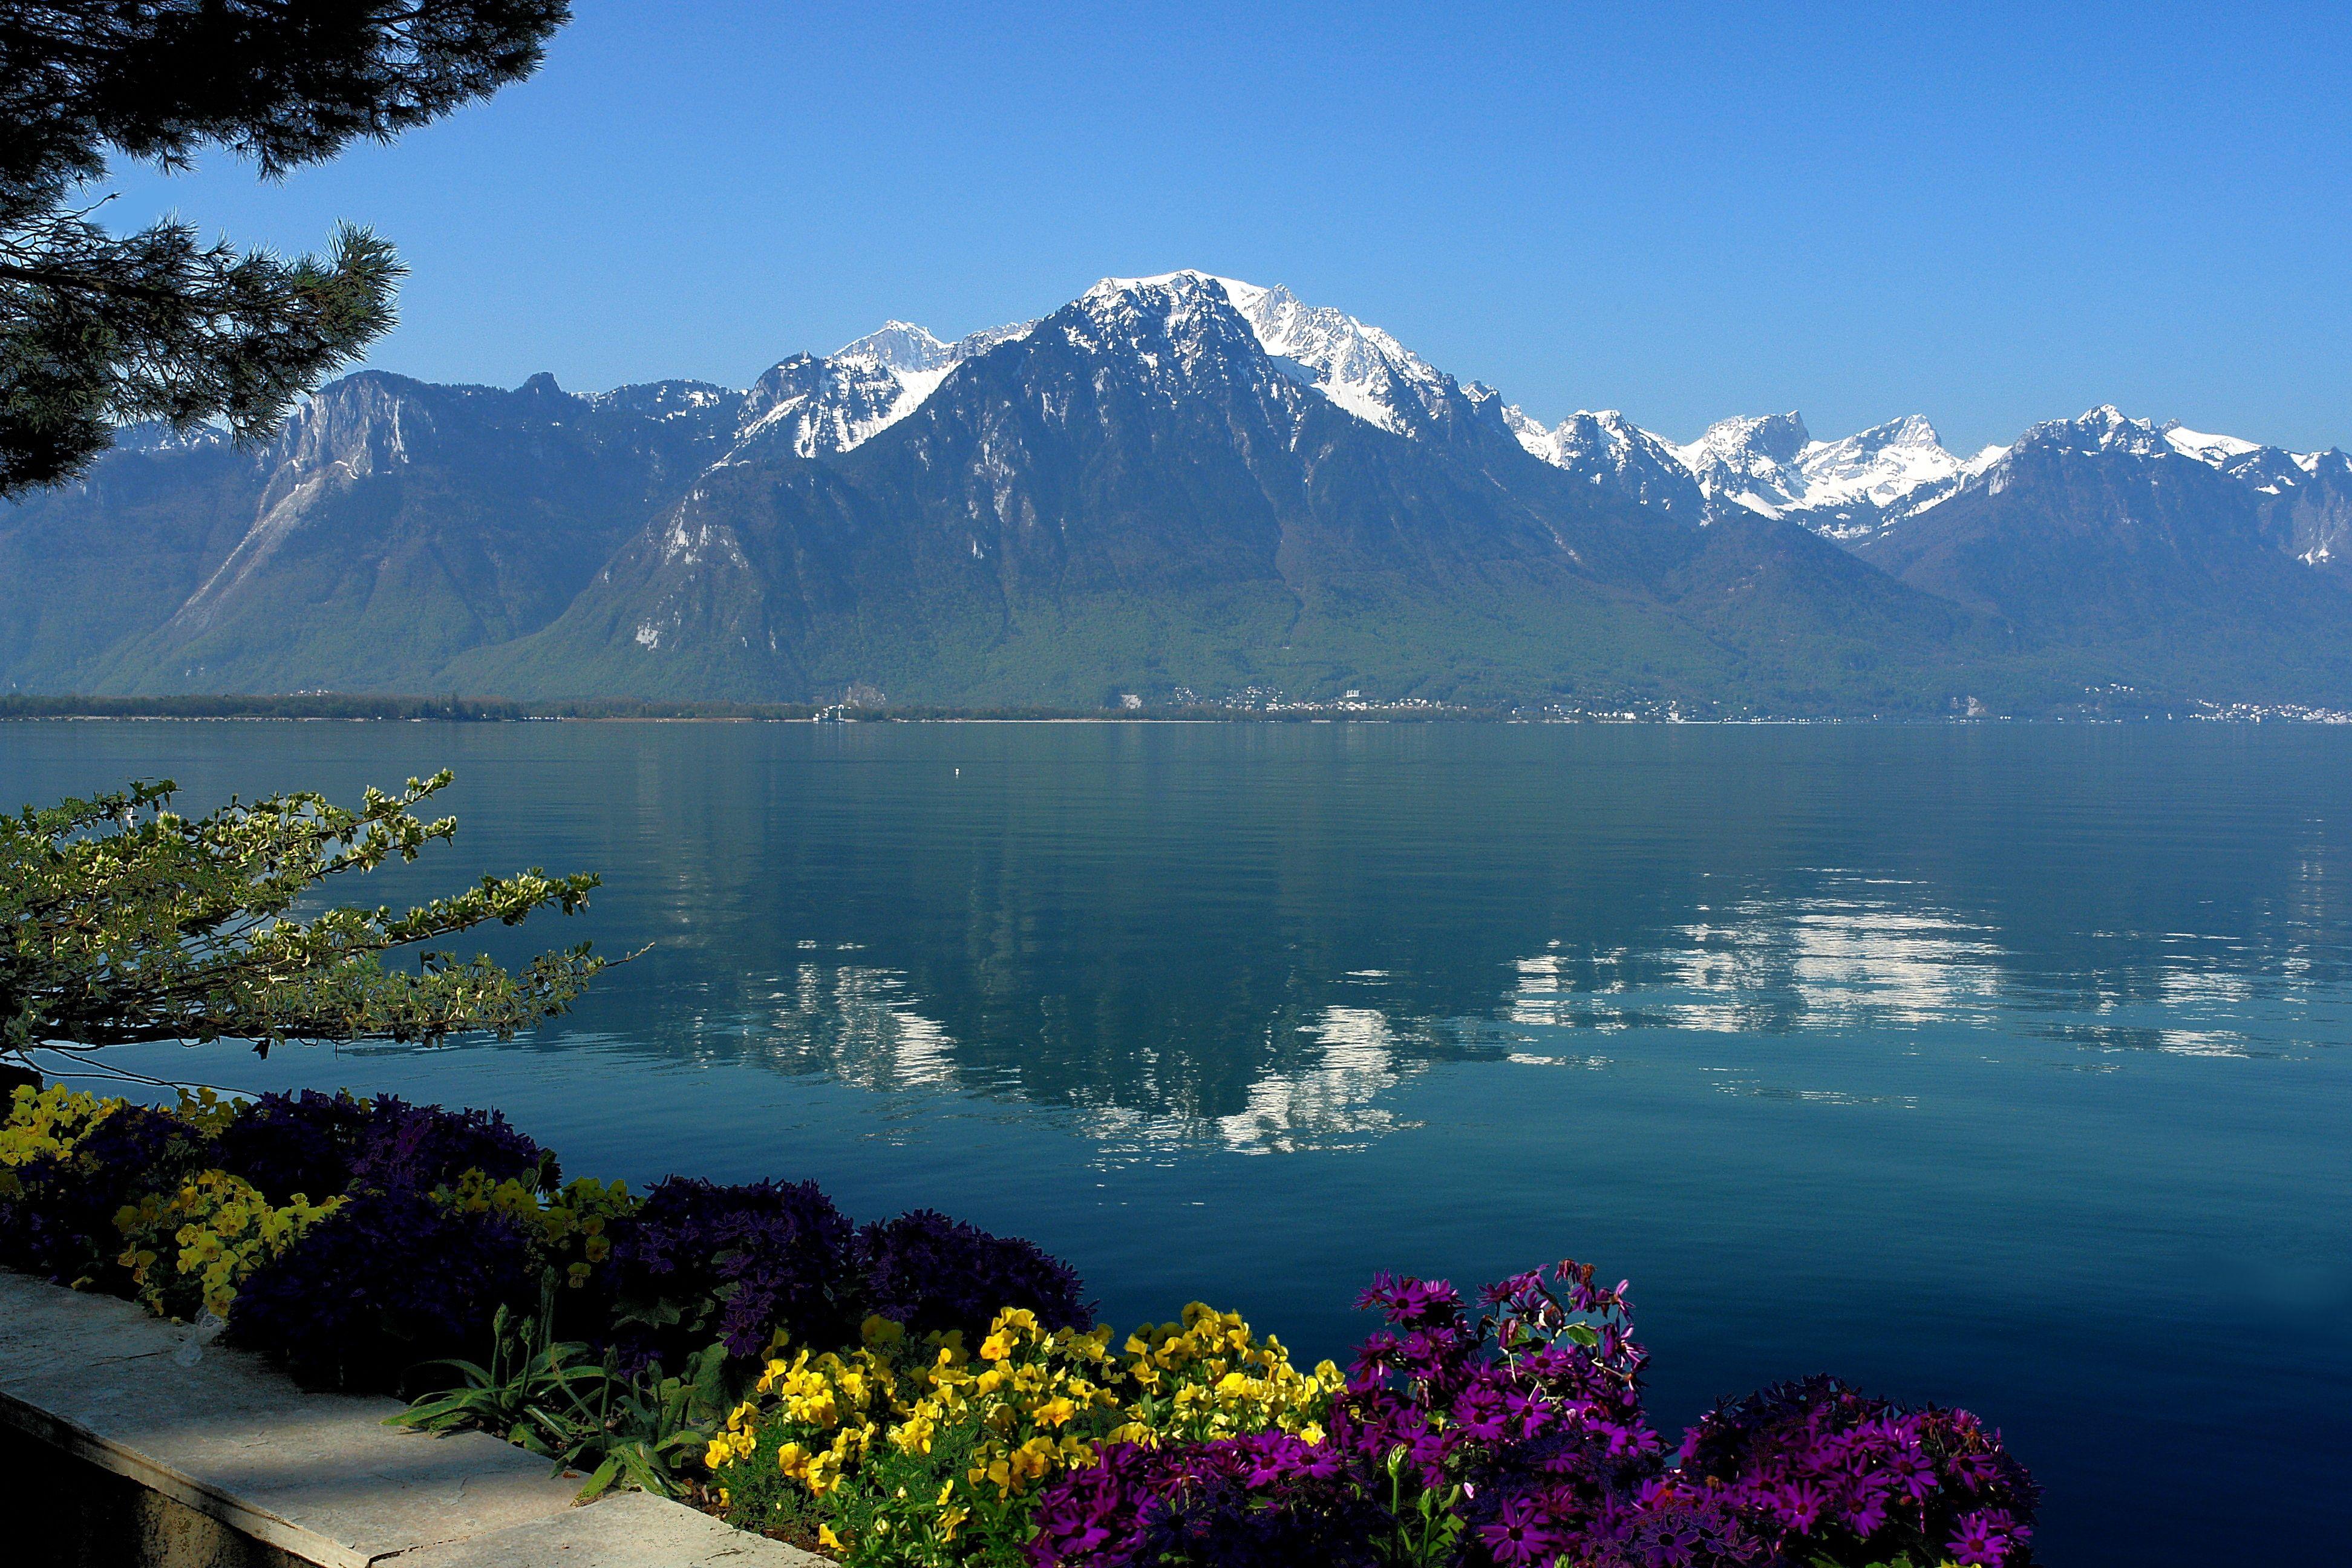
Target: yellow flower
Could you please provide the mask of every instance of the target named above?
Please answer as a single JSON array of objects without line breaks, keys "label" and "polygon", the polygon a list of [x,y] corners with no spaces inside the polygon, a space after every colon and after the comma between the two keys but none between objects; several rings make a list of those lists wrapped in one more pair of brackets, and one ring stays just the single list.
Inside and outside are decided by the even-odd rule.
[{"label": "yellow flower", "polygon": [[[1271,1429],[1323,1438],[1320,1420],[1340,1380],[1328,1363],[1312,1375],[1293,1367],[1278,1339],[1256,1339],[1240,1315],[1191,1303],[1181,1321],[1143,1326],[1121,1342],[1125,1354],[1114,1357],[1109,1330],[1044,1329],[1033,1312],[1011,1309],[996,1314],[973,1362],[967,1360],[960,1335],[929,1336],[917,1347],[901,1326],[876,1317],[862,1324],[856,1349],[769,1361],[754,1394],[730,1415],[727,1434],[709,1446],[713,1469],[758,1451],[762,1427],[771,1427],[781,1472],[815,1498],[828,1498],[862,1468],[878,1437],[903,1454],[932,1454],[946,1433],[958,1427],[976,1439],[969,1465],[929,1503],[910,1495],[889,1508],[913,1510],[899,1526],[940,1546],[951,1542],[973,1511],[959,1488],[991,1486],[999,1500],[1029,1491],[1046,1477],[1089,1463],[1101,1441],[1160,1443]],[[877,1518],[875,1548],[889,1519]]]},{"label": "yellow flower", "polygon": [[819,1544],[829,1550],[837,1551],[846,1551],[845,1544],[835,1533],[829,1525],[820,1524],[817,1533]]}]

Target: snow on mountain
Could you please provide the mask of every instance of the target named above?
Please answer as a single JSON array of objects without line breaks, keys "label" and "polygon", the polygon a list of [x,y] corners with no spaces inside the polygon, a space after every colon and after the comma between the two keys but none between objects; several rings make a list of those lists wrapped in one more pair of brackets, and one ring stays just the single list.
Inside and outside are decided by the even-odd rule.
[{"label": "snow on mountain", "polygon": [[1731,503],[1775,519],[1801,499],[1805,484],[1796,461],[1813,443],[1801,416],[1793,411],[1778,415],[1732,417],[1713,424],[1696,442],[1674,448],[1677,458],[1696,477],[1703,496],[1717,508]]},{"label": "snow on mountain", "polygon": [[2175,420],[2158,428],[2172,448],[2183,456],[2206,464],[2248,486],[2256,494],[2264,522],[2274,542],[2310,566],[2327,566],[2352,560],[2352,458],[2339,448],[2303,453],[2237,438],[2189,430]]},{"label": "snow on mountain", "polygon": [[1814,440],[1800,415],[1793,412],[1719,420],[1692,443],[1676,446],[1643,432],[1694,478],[1709,521],[1735,508],[1799,522],[1841,541],[1864,537],[1892,521],[1932,507],[1990,463],[1998,447],[1966,461],[1944,448],[1934,427],[1923,416],[1907,416],[1833,441]]},{"label": "snow on mountain", "polygon": [[2160,426],[2158,431],[2178,452],[2217,468],[2224,468],[2231,459],[2262,450],[2260,445],[2235,437],[2198,432],[2189,429],[2176,420]]},{"label": "snow on mountain", "polygon": [[[1140,279],[1104,278],[1066,310],[1047,318],[1047,330],[1058,329],[1074,347],[1089,355],[1120,361],[1155,395],[1177,401],[1230,384],[1244,365],[1254,366],[1268,389],[1295,405],[1300,396],[1291,378],[1250,352],[1255,330],[1238,315],[1221,279],[1192,270]],[[1097,373],[1097,380],[1113,370],[1108,364]]]},{"label": "snow on mountain", "polygon": [[1832,442],[1814,442],[1799,457],[1798,465],[1806,480],[1804,501],[1810,508],[1864,501],[1882,507],[1927,486],[1950,479],[1961,469],[1962,461],[1941,447],[1939,436],[1926,418],[1914,414]]},{"label": "snow on mountain", "polygon": [[668,423],[683,421],[708,422],[714,427],[725,429],[748,395],[740,391],[689,380],[665,380],[621,386],[609,391],[586,395],[583,399],[592,408],[631,414]]},{"label": "snow on mountain", "polygon": [[[1932,504],[1990,459],[1965,461],[1945,450],[1928,421],[1914,415],[1833,442],[1814,441],[1796,413],[1722,420],[1688,446],[1677,447],[1612,411],[1581,411],[1549,429],[1510,405],[1500,417],[1525,450],[1580,476],[1611,495],[1706,521],[1736,505],[1771,517],[1788,516],[1839,538],[1855,535]],[[1100,302],[1173,289],[1189,300],[1204,298],[1213,284],[1251,326],[1262,347],[1339,407],[1378,427],[1410,437],[1441,411],[1454,388],[1480,404],[1492,395],[1483,386],[1463,386],[1386,332],[1333,308],[1308,306],[1286,289],[1187,269],[1149,278],[1105,279],[1086,298]]]},{"label": "snow on mountain", "polygon": [[1409,436],[1423,417],[1438,412],[1452,379],[1413,353],[1391,335],[1331,308],[1306,306],[1285,287],[1260,287],[1234,279],[1219,279],[1232,302],[1252,326],[1267,353],[1302,364],[1315,373],[1313,385],[1334,404],[1369,423]]},{"label": "snow on mountain", "polygon": [[1803,486],[1794,510],[1807,524],[1832,538],[1853,539],[1938,503],[2006,449],[1990,447],[1972,459],[1962,459],[1943,447],[1938,434],[1925,417],[1914,414],[1835,441],[1810,443],[1796,460]]},{"label": "snow on mountain", "polygon": [[2118,453],[2142,457],[2168,457],[2178,450],[2154,423],[2126,416],[2113,405],[2103,405],[2075,418],[2042,421],[2028,428],[2016,446],[2056,446],[2079,453]]},{"label": "snow on mountain", "polygon": [[1175,288],[1189,293],[1213,283],[1249,324],[1264,352],[1298,371],[1300,378],[1341,409],[1381,428],[1409,437],[1441,409],[1454,380],[1407,349],[1391,335],[1332,308],[1307,306],[1285,287],[1259,285],[1191,269],[1148,278],[1102,279],[1087,298]]},{"label": "snow on mountain", "polygon": [[730,462],[785,448],[803,458],[849,451],[914,412],[962,361],[1025,334],[1036,323],[1024,322],[983,330],[950,343],[918,325],[894,320],[825,357],[800,354],[773,366],[751,390]]},{"label": "snow on mountain", "polygon": [[[1833,442],[1814,441],[1796,413],[1722,420],[1690,445],[1678,447],[1612,411],[1580,411],[1551,429],[1507,405],[1500,416],[1524,449],[1614,496],[1705,520],[1732,506],[1802,521],[1837,538],[1868,531],[1890,519],[1930,506],[1990,461],[1988,454],[1968,462],[1945,450],[1928,421],[1914,415]],[[1145,278],[1103,279],[1087,297],[1098,300],[1174,289],[1192,298],[1213,283],[1245,319],[1267,353],[1298,369],[1301,378],[1340,408],[1381,428],[1409,437],[1441,411],[1452,389],[1482,403],[1492,394],[1475,384],[1465,387],[1382,331],[1333,308],[1308,306],[1286,289],[1189,270]]]},{"label": "snow on mountain", "polygon": [[803,353],[782,362],[763,374],[751,389],[734,447],[723,462],[787,451],[803,458],[848,451],[908,412],[921,400],[908,395],[910,378],[937,386],[938,372],[901,372],[876,358],[828,359]]},{"label": "snow on mountain", "polygon": [[950,363],[950,346],[919,325],[892,319],[876,331],[847,343],[830,357],[837,361],[856,360],[901,373],[922,373]]},{"label": "snow on mountain", "polygon": [[[2018,447],[1990,447],[1966,459],[1948,450],[1927,418],[1909,415],[1832,441],[1816,440],[1795,411],[1719,420],[1689,444],[1675,444],[1612,411],[1580,411],[1550,428],[1507,404],[1498,416],[1524,449],[1612,497],[1705,522],[1741,510],[1794,521],[1850,544],[1933,507],[1974,482],[2000,487],[2001,458]],[[1407,437],[1423,433],[1457,392],[1477,407],[1500,399],[1486,387],[1458,383],[1382,331],[1333,308],[1307,305],[1287,289],[1189,269],[1146,278],[1104,278],[1076,301],[1083,323],[1067,327],[1095,348],[1141,344],[1150,372],[1169,374],[1171,392],[1215,349],[1205,314],[1229,305],[1286,374],[1363,422]],[[726,461],[786,450],[804,458],[849,451],[915,412],[965,360],[1034,331],[1037,321],[990,329],[950,342],[916,324],[894,320],[827,356],[798,355],[770,370],[742,400],[737,440]],[[2130,418],[2108,405],[2074,418],[2034,425],[2017,444],[2060,442],[2074,451],[2190,458],[2240,479],[2265,499],[2297,552],[2316,563],[2352,554],[2352,460],[2340,452],[2299,454],[2227,436]],[[662,388],[669,417],[701,411],[727,394],[684,384]]]},{"label": "snow on mountain", "polygon": [[[1407,436],[1441,406],[1452,380],[1388,335],[1335,310],[1306,306],[1285,288],[1261,286],[1189,269],[1149,278],[1104,279],[1075,302],[1109,329],[1120,313],[1144,310],[1169,314],[1163,329],[1182,336],[1189,313],[1223,302],[1240,312],[1263,348],[1341,409],[1382,428]],[[751,391],[733,459],[786,449],[804,458],[849,451],[916,411],[962,361],[1034,330],[1035,321],[988,329],[950,343],[913,323],[893,320],[825,357],[801,354],[772,368]]]},{"label": "snow on mountain", "polygon": [[2172,420],[2158,429],[2176,451],[2244,481],[2262,494],[2274,496],[2343,469],[2347,460],[2341,449],[2301,453],[2231,437],[2196,432]]},{"label": "snow on mountain", "polygon": [[1607,494],[1696,521],[1704,518],[1706,504],[1694,475],[1667,441],[1631,423],[1618,410],[1580,411],[1549,430],[1514,407],[1507,407],[1503,416],[1524,447],[1544,460],[1583,478]]},{"label": "snow on mountain", "polygon": [[[2310,566],[2325,568],[2352,557],[2352,459],[2339,449],[2301,454],[2231,437],[2192,430],[2174,421],[2162,424],[2128,417],[2112,405],[2101,405],[2075,418],[2047,421],[2031,427],[2010,452],[2020,454],[2049,448],[2145,464],[2196,463],[2244,485],[2253,500],[2255,525],[2271,543]],[[1996,494],[2010,483],[2009,463],[1998,460],[1983,470],[1983,484]]]}]

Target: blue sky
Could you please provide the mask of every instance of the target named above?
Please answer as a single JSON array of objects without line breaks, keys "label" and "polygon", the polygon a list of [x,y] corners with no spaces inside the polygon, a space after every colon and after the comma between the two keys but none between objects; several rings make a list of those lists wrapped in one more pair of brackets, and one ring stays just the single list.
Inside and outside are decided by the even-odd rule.
[{"label": "blue sky", "polygon": [[371,223],[396,241],[415,273],[373,364],[428,378],[513,384],[541,369],[577,390],[678,374],[742,384],[788,352],[829,349],[895,315],[950,335],[1053,309],[1100,277],[1197,267],[1291,289],[1384,327],[1447,371],[1490,383],[1540,417],[1610,406],[1679,439],[1721,416],[1798,407],[1821,437],[1921,411],[1960,449],[2095,404],[2303,447],[2352,443],[2352,63],[2342,9],[2315,5],[1126,5],[681,4],[583,0],[538,77],[432,127],[264,187],[226,156],[175,179],[120,170],[117,222],[175,209],[242,242],[313,247],[339,217]]}]

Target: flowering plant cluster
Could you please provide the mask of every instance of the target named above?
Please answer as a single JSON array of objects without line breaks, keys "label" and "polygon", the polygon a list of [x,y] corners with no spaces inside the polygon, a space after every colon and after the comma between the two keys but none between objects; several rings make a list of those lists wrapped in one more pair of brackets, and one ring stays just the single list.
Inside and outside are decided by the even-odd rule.
[{"label": "flowering plant cluster", "polygon": [[777,1329],[822,1343],[842,1342],[853,1333],[854,1226],[814,1183],[767,1182],[727,1187],[698,1179],[671,1178],[650,1189],[626,1236],[615,1244],[614,1286],[624,1347],[632,1361],[678,1355],[717,1338],[739,1359],[757,1356]]},{"label": "flowering plant cluster", "polygon": [[1909,1411],[1858,1393],[1832,1377],[1817,1376],[1721,1403],[1686,1433],[1680,1455],[1683,1477],[1738,1509],[1777,1542],[1832,1540],[1857,1559],[1908,1555],[1931,1561],[1938,1552],[1962,1564],[1998,1564],[2020,1559],[2040,1493],[2024,1469],[1972,1413],[1931,1407]]},{"label": "flowering plant cluster", "polygon": [[35,1161],[66,1154],[105,1116],[122,1104],[56,1085],[37,1090],[25,1086],[13,1092],[11,1116],[0,1128],[0,1196],[14,1197],[22,1192],[16,1170]]},{"label": "flowering plant cluster", "polygon": [[0,1132],[0,1263],[79,1287],[123,1291],[129,1288],[115,1218],[142,1191],[175,1183],[202,1164],[201,1151],[214,1123],[209,1102],[198,1101],[183,1117],[54,1088],[39,1091],[21,1087],[13,1094],[10,1121]]},{"label": "flowering plant cluster", "polygon": [[265,1350],[307,1381],[347,1387],[401,1388],[417,1362],[488,1354],[498,1311],[528,1314],[548,1277],[560,1281],[567,1331],[632,1374],[684,1366],[719,1340],[745,1379],[779,1329],[805,1343],[841,1343],[877,1305],[928,1331],[979,1331],[1006,1304],[1083,1326],[1091,1316],[1075,1273],[1026,1241],[992,1236],[926,1209],[856,1227],[814,1184],[765,1182],[733,1187],[675,1177],[636,1199],[623,1182],[561,1181],[555,1157],[495,1113],[306,1090],[237,1102],[200,1091],[168,1111],[55,1087],[15,1090],[0,1125],[0,1263],[70,1285],[131,1296],[167,1317],[221,1316],[230,1342]]},{"label": "flowering plant cluster", "polygon": [[148,1192],[119,1209],[114,1221],[126,1244],[117,1262],[128,1270],[135,1297],[160,1316],[191,1320],[203,1311],[226,1319],[242,1281],[266,1262],[275,1259],[314,1225],[343,1205],[341,1195],[313,1205],[299,1192],[278,1206],[251,1184],[221,1169],[198,1171],[172,1193]]},{"label": "flowering plant cluster", "polygon": [[601,1183],[593,1178],[577,1178],[549,1193],[514,1177],[494,1183],[485,1172],[476,1169],[464,1172],[455,1184],[436,1189],[435,1197],[463,1214],[499,1213],[530,1232],[541,1257],[556,1268],[565,1285],[575,1290],[588,1285],[599,1266],[610,1258],[614,1227],[636,1212],[638,1205],[623,1181]]},{"label": "flowering plant cluster", "polygon": [[866,1310],[919,1336],[961,1328],[975,1332],[1006,1305],[1028,1308],[1057,1325],[1089,1326],[1092,1315],[1079,1279],[1066,1263],[1018,1238],[998,1237],[930,1210],[915,1210],[892,1220],[870,1224],[859,1231],[858,1247]]},{"label": "flowering plant cluster", "polygon": [[813,1184],[664,1181],[638,1200],[620,1182],[560,1181],[554,1157],[495,1114],[304,1092],[236,1103],[197,1094],[168,1111],[61,1089],[17,1089],[0,1129],[0,1263],[139,1300],[162,1315],[225,1317],[229,1340],[267,1351],[311,1384],[394,1388],[437,1358],[469,1380],[409,1412],[421,1425],[488,1424],[510,1436],[552,1387],[568,1397],[551,1453],[633,1484],[677,1489],[700,1463],[714,1505],[738,1522],[823,1547],[859,1568],[1235,1568],[1310,1563],[1349,1568],[2031,1568],[2037,1488],[1995,1432],[1966,1411],[1897,1406],[1822,1376],[1721,1403],[1670,1449],[1648,1422],[1627,1289],[1573,1261],[1499,1280],[1469,1304],[1446,1282],[1380,1276],[1358,1304],[1381,1315],[1345,1375],[1329,1363],[1302,1371],[1280,1342],[1202,1303],[1121,1339],[1097,1324],[1076,1274],[1027,1242],[992,1236],[926,1209],[858,1227]]},{"label": "flowering plant cluster", "polygon": [[212,1151],[218,1166],[247,1180],[278,1203],[298,1193],[323,1197],[353,1190],[425,1190],[467,1171],[479,1171],[494,1182],[528,1175],[540,1186],[552,1185],[557,1174],[553,1157],[508,1123],[499,1112],[414,1105],[391,1095],[368,1099],[304,1090],[298,1093],[265,1095],[236,1112],[218,1131]]},{"label": "flowering plant cluster", "polygon": [[857,1562],[939,1563],[993,1561],[1024,1540],[1041,1481],[1091,1468],[1100,1447],[1148,1445],[1243,1433],[1324,1436],[1320,1422],[1342,1380],[1336,1366],[1299,1371],[1277,1339],[1257,1337],[1237,1315],[1192,1303],[1179,1322],[1142,1326],[1115,1352],[1108,1328],[1052,1327],[1027,1308],[1002,1310],[971,1352],[960,1330],[913,1338],[898,1323],[869,1317],[855,1352],[778,1355],[707,1456],[731,1516],[751,1526],[795,1528]]},{"label": "flowering plant cluster", "polygon": [[1722,1406],[1691,1434],[1673,1468],[1642,1407],[1641,1381],[1647,1352],[1633,1339],[1626,1285],[1599,1286],[1591,1267],[1571,1262],[1488,1286],[1475,1320],[1446,1283],[1381,1278],[1362,1300],[1387,1321],[1362,1344],[1347,1384],[1332,1401],[1324,1441],[1269,1433],[1191,1443],[1113,1445],[1042,1489],[1025,1552],[1032,1568],[1128,1568],[1302,1562],[1446,1568],[1822,1568],[1959,1563],[2025,1568],[2035,1494],[2022,1469],[1972,1415],[1863,1400],[1826,1379]]}]

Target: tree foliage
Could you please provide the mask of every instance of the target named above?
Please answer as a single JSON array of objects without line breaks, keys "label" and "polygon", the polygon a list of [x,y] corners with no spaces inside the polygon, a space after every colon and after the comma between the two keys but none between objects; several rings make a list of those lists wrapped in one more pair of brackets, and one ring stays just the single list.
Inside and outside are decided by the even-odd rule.
[{"label": "tree foliage", "polygon": [[[483,955],[466,961],[425,946],[491,921],[512,926],[541,908],[574,912],[599,881],[593,875],[487,877],[467,890],[395,914],[389,907],[337,906],[309,916],[297,909],[326,879],[415,859],[425,845],[455,837],[455,819],[424,820],[413,809],[451,782],[446,771],[391,795],[371,789],[356,813],[307,792],[230,804],[199,819],[171,812],[174,786],[168,780],[0,818],[0,1048],[243,1037],[263,1051],[278,1041],[436,1040],[456,1032],[488,1031],[502,1037],[563,1011],[604,964],[584,942],[510,973]],[[386,954],[417,948],[415,968],[387,967]]]},{"label": "tree foliage", "polygon": [[171,172],[186,169],[208,144],[251,161],[266,179],[332,155],[357,139],[384,141],[530,74],[569,9],[562,0],[0,0],[0,497],[72,477],[108,446],[113,426],[149,418],[184,428],[219,418],[242,440],[272,435],[296,398],[389,328],[401,267],[389,245],[364,228],[342,226],[323,255],[290,258],[202,240],[194,225],[172,217],[126,237],[95,221],[103,199],[83,195],[106,173],[108,149]]}]

